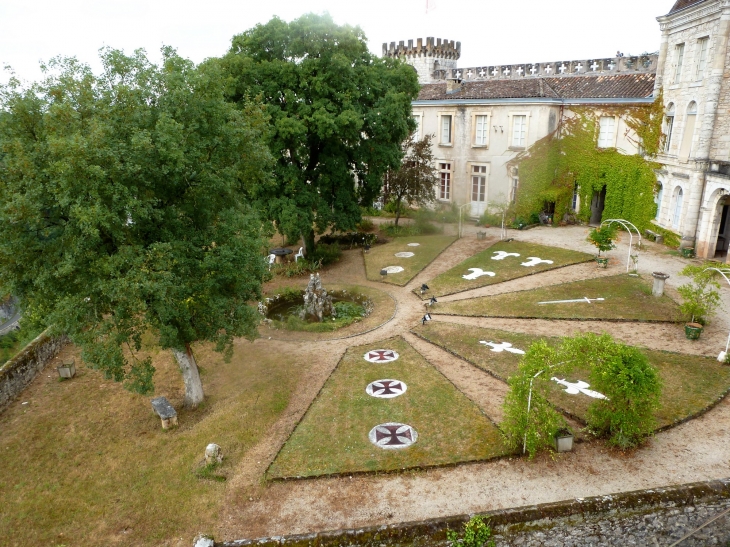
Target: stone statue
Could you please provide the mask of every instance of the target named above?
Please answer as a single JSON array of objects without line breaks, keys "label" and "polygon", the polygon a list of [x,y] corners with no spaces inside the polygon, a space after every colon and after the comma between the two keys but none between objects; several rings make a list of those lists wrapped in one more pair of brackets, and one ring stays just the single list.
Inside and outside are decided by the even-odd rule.
[{"label": "stone statue", "polygon": [[332,298],[322,286],[319,274],[310,274],[310,280],[305,290],[303,298],[304,302],[300,316],[303,320],[315,318],[321,323],[325,317],[336,317],[336,312],[332,302]]}]

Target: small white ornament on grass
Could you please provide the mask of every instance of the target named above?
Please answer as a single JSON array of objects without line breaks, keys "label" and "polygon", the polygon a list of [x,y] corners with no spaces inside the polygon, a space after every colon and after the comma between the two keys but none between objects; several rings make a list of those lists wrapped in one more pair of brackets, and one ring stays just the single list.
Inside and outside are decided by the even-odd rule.
[{"label": "small white ornament on grass", "polygon": [[528,267],[532,267],[542,263],[549,264],[553,264],[553,261],[551,260],[542,259],[538,257],[528,257],[528,261],[526,262],[521,263],[522,266]]},{"label": "small white ornament on grass", "polygon": [[496,352],[500,352],[505,351],[516,354],[525,354],[525,351],[512,347],[512,344],[507,342],[497,343],[492,342],[480,341],[479,343],[489,347],[491,351]]},{"label": "small white ornament on grass", "polygon": [[606,396],[598,392],[588,389],[591,385],[583,381],[569,382],[564,379],[560,379],[552,376],[551,380],[557,382],[557,383],[566,387],[565,392],[572,395],[576,395],[582,393],[590,397],[600,399],[607,399]]},{"label": "small white ornament on grass", "polygon": [[389,274],[394,274],[399,273],[404,271],[404,268],[399,266],[388,266],[382,269],[388,273]]},{"label": "small white ornament on grass", "polygon": [[495,273],[493,272],[485,271],[480,268],[471,268],[467,269],[473,273],[466,275],[461,276],[467,280],[474,280],[478,278],[483,276],[487,276],[494,277]]},{"label": "small white ornament on grass", "polygon": [[518,253],[509,253],[505,251],[496,251],[494,256],[491,257],[492,260],[502,260],[510,256],[518,257],[521,255]]},{"label": "small white ornament on grass", "polygon": [[414,253],[412,252],[397,252],[399,253],[395,253],[395,256],[399,258],[409,258],[414,256]]},{"label": "small white ornament on grass", "polygon": [[369,362],[374,363],[385,363],[394,361],[398,359],[399,355],[396,351],[384,349],[378,349],[369,351],[364,355],[364,359]]},{"label": "small white ornament on grass", "polygon": [[402,381],[391,379],[383,379],[369,383],[366,388],[366,393],[371,396],[377,398],[394,398],[405,393],[407,389],[407,385]]},{"label": "small white ornament on grass", "polygon": [[410,247],[415,247],[420,246],[420,243],[410,243],[406,245]]},{"label": "small white ornament on grass", "polygon": [[551,304],[572,303],[584,303],[601,302],[605,300],[605,298],[598,298],[590,299],[586,297],[579,299],[566,300],[552,301],[548,301],[538,302],[538,304]]},{"label": "small white ornament on grass", "polygon": [[399,449],[406,448],[415,443],[418,438],[418,434],[411,426],[401,423],[388,422],[378,425],[371,429],[368,436],[371,443],[383,449]]}]

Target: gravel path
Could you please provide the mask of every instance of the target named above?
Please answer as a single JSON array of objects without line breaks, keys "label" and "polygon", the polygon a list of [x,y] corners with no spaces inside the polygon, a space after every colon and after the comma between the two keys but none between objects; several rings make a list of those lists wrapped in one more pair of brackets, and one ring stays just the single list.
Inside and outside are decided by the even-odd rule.
[{"label": "gravel path", "polygon": [[[309,364],[286,412],[227,483],[227,503],[216,536],[220,541],[403,522],[576,498],[730,477],[730,401],[725,400],[705,416],[657,435],[647,447],[627,455],[607,449],[600,443],[579,443],[573,453],[527,459],[507,459],[422,472],[264,483],[261,476],[347,348],[401,335],[494,420],[501,420],[501,403],[506,392],[506,385],[408,332],[421,318],[425,305],[409,291],[494,242],[499,236],[499,229],[488,229],[488,240],[477,242],[475,226],[465,226],[465,235],[404,287],[365,282],[363,259],[357,251],[347,252],[341,264],[323,275],[323,283],[361,283],[386,289],[399,302],[395,319],[375,331],[345,340],[300,343],[257,340],[257,344],[272,344],[272,351],[296,351],[302,353],[302,363]],[[714,356],[725,346],[730,323],[726,310],[720,312],[698,342],[687,342],[679,326],[578,321],[554,321],[440,317],[436,320],[549,335],[606,330],[620,340],[640,346]],[[583,264],[446,297],[445,301],[531,288],[623,272],[628,246],[625,240],[609,255],[616,258],[607,271]],[[538,228],[524,232],[510,231],[507,237],[593,253],[594,248],[585,241],[586,227],[559,228]],[[670,296],[684,280],[677,275],[687,261],[666,253],[666,248],[650,243],[640,257],[640,272],[662,271],[671,275],[667,283]],[[730,289],[721,290],[725,309],[730,311]]]}]

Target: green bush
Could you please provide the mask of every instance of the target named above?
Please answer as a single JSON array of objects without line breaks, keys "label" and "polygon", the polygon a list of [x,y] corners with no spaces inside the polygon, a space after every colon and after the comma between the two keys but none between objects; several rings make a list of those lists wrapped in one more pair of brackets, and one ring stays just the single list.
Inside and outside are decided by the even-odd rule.
[{"label": "green bush", "polygon": [[705,325],[709,317],[714,314],[721,303],[718,283],[715,278],[716,272],[705,270],[712,265],[708,263],[700,266],[689,264],[679,274],[683,276],[691,277],[691,281],[678,287],[678,291],[683,300],[679,311],[691,322],[695,322]]},{"label": "green bush", "polygon": [[356,226],[359,232],[371,232],[375,229],[375,225],[372,220],[368,219],[362,219]]},{"label": "green bush", "polygon": [[611,224],[612,225],[603,226],[592,229],[589,234],[587,241],[589,242],[598,248],[598,255],[600,256],[601,252],[606,252],[615,248],[616,246],[614,242],[617,238],[617,231],[616,226]]},{"label": "green bush", "polygon": [[307,257],[310,261],[319,263],[324,266],[332,264],[340,260],[342,255],[342,251],[338,243],[327,244],[319,243],[316,247],[314,252],[309,256]]},{"label": "green bush", "polygon": [[502,218],[501,214],[496,214],[488,212],[484,212],[481,216],[479,220],[479,225],[501,226],[502,222]]},{"label": "green bush", "polygon": [[298,261],[292,262],[287,262],[280,264],[274,264],[272,267],[271,272],[277,275],[280,275],[288,278],[300,276],[316,272],[321,268],[321,263],[300,258]]},{"label": "green bush", "polygon": [[496,542],[492,538],[492,532],[491,528],[488,524],[488,519],[478,516],[474,516],[463,526],[463,537],[459,537],[457,532],[447,529],[447,538],[452,547],[494,547]]}]

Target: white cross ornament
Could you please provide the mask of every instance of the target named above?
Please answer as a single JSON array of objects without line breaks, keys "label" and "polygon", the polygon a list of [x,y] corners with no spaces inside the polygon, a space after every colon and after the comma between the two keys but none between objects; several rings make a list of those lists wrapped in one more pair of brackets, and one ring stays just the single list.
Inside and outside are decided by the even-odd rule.
[{"label": "white cross ornament", "polygon": [[545,72],[549,75],[552,70],[552,67],[549,65],[548,64],[545,68]]},{"label": "white cross ornament", "polygon": [[470,78],[473,76],[473,72],[470,68],[467,73],[467,77]]},{"label": "white cross ornament", "polygon": [[503,74],[507,76],[509,76],[510,72],[510,68],[509,67],[505,67],[503,70]]},{"label": "white cross ornament", "polygon": [[515,348],[513,348],[511,343],[505,342],[499,343],[480,341],[479,343],[489,347],[491,351],[495,352],[499,352],[506,351],[515,354],[525,354],[525,351]]},{"label": "white cross ornament", "polygon": [[520,77],[521,76],[524,71],[522,67],[518,67],[516,71]]},{"label": "white cross ornament", "polygon": [[567,69],[567,68],[563,63],[559,68],[560,73],[563,74],[564,74]]},{"label": "white cross ornament", "polygon": [[592,65],[589,67],[595,72],[599,67],[599,65],[595,60]]},{"label": "white cross ornament", "polygon": [[537,69],[535,65],[532,65],[530,69],[529,70],[532,75],[536,74],[538,70]]},{"label": "white cross ornament", "polygon": [[497,76],[499,73],[499,71],[497,67],[496,67],[492,70],[491,74],[494,76]]},{"label": "white cross ornament", "polygon": [[502,260],[507,257],[510,256],[518,257],[521,255],[518,253],[509,253],[505,251],[496,251],[494,256],[491,257],[492,260]]},{"label": "white cross ornament", "polygon": [[521,263],[522,266],[528,267],[532,267],[542,263],[550,264],[554,264],[552,260],[547,260],[541,259],[538,257],[528,257],[528,261],[526,262]]},{"label": "white cross ornament", "polygon": [[467,280],[474,280],[482,276],[489,276],[494,277],[496,273],[485,271],[480,268],[471,268],[467,269],[473,273],[466,275],[461,276]]},{"label": "white cross ornament", "polygon": [[608,399],[605,395],[587,388],[591,386],[583,381],[569,382],[564,379],[559,379],[553,376],[550,380],[557,382],[557,383],[566,387],[565,392],[572,395],[582,393],[590,397],[600,399]]},{"label": "white cross ornament", "polygon": [[612,62],[614,61],[611,61],[608,66],[609,70],[611,70],[612,71],[615,67],[616,65]]},{"label": "white cross ornament", "polygon": [[479,73],[480,77],[484,77],[486,73],[485,69],[483,68],[482,68]]},{"label": "white cross ornament", "polygon": [[455,75],[457,79],[461,78],[462,72],[458,70],[457,70],[455,74]]},{"label": "white cross ornament", "polygon": [[575,68],[576,68],[576,72],[580,72],[583,68],[583,65],[580,63],[577,64]]}]

